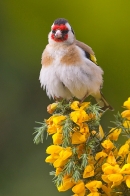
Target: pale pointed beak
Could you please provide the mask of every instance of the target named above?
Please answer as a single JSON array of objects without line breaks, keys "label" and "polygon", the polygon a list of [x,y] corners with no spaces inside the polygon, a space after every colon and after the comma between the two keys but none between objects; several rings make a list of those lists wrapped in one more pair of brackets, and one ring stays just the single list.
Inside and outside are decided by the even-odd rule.
[{"label": "pale pointed beak", "polygon": [[61,38],[62,36],[62,32],[59,30],[57,30],[55,34],[56,39],[57,38]]}]

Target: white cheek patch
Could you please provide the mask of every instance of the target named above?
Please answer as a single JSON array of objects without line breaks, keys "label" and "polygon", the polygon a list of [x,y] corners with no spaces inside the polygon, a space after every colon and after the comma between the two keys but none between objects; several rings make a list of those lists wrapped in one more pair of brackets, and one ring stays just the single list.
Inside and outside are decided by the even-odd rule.
[{"label": "white cheek patch", "polygon": [[69,23],[67,23],[65,24],[69,31],[71,31],[71,25],[70,27]]},{"label": "white cheek patch", "polygon": [[54,26],[54,22],[53,25],[52,24],[51,28],[52,30]]},{"label": "white cheek patch", "polygon": [[48,40],[49,44],[54,43],[56,42],[51,38],[51,31],[48,35]]}]

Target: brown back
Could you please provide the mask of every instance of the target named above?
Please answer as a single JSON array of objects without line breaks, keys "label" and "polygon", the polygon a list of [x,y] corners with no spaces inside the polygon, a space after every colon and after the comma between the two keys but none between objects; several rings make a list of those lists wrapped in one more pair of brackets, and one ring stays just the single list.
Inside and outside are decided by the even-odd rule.
[{"label": "brown back", "polygon": [[94,55],[94,52],[91,47],[82,42],[81,42],[77,40],[75,40],[75,44],[81,48],[85,51],[89,53],[90,54]]}]

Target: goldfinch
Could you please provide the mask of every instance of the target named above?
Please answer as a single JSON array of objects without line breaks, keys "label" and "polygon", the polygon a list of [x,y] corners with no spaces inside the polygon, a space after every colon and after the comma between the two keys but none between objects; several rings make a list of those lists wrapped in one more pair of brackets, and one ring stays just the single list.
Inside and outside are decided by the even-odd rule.
[{"label": "goldfinch", "polygon": [[97,64],[96,58],[92,49],[92,48],[82,42],[76,40],[74,31],[66,19],[60,18],[55,20],[51,27],[51,30],[48,36],[48,44],[44,50],[42,54],[42,58],[41,62],[42,66],[40,73],[39,79],[42,87],[45,89],[47,94],[49,98],[57,99],[61,98],[63,99],[70,100],[74,97],[82,101],[91,94],[94,97],[103,110],[109,109],[114,110],[105,99],[101,92],[101,88],[103,84],[103,80],[102,76],[103,74],[103,70]]}]

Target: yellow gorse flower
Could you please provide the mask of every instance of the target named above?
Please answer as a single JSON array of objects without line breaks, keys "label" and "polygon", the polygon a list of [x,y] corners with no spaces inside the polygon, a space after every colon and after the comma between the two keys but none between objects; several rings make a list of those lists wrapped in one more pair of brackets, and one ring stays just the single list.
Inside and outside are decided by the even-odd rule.
[{"label": "yellow gorse flower", "polygon": [[127,160],[127,163],[130,163],[130,153],[129,153],[126,160]]},{"label": "yellow gorse flower", "polygon": [[53,144],[56,145],[61,145],[62,143],[62,139],[63,137],[62,133],[60,133],[56,132],[58,133],[53,134],[52,138],[53,140]]},{"label": "yellow gorse flower", "polygon": [[103,159],[108,156],[107,153],[104,152],[104,151],[100,151],[102,152],[97,153],[95,157],[95,160],[99,160],[99,159],[103,158]]},{"label": "yellow gorse flower", "polygon": [[[69,103],[65,102],[57,102],[49,105],[47,109],[51,116],[51,117],[44,121],[41,128],[37,129],[37,134],[34,140],[36,144],[43,141],[43,132],[47,131],[47,135],[52,135],[52,144],[46,148],[46,152],[48,155],[44,161],[53,165],[54,171],[50,173],[54,176],[54,181],[59,192],[67,191],[72,188],[73,196],[117,196],[130,195],[130,125],[130,96],[127,101],[125,101],[123,105],[126,110],[116,116],[116,126],[110,129],[109,133],[105,133],[100,123],[102,111],[100,109],[97,105],[93,105],[89,102],[85,102],[81,103],[78,101],[74,101]],[[122,137],[127,137],[123,145],[119,145],[119,136]]]},{"label": "yellow gorse flower", "polygon": [[81,123],[82,123],[89,120],[89,115],[83,110],[76,110],[78,111],[71,112],[70,115],[71,120],[77,124],[77,125],[81,125]]},{"label": "yellow gorse flower", "polygon": [[98,192],[98,188],[99,190],[102,186],[102,182],[101,181],[97,181],[95,180],[93,181],[92,181],[88,183],[85,185],[87,188],[88,189],[93,193],[94,193]]},{"label": "yellow gorse flower", "polygon": [[126,110],[121,113],[122,117],[128,119],[126,120],[130,120],[130,109],[128,110]]},{"label": "yellow gorse flower", "polygon": [[62,115],[61,116],[57,115],[53,115],[55,116],[51,116],[47,121],[46,119],[46,122],[48,126],[48,130],[47,131],[49,135],[53,134],[57,132],[61,132],[62,130],[62,126],[61,125],[62,121],[66,119],[66,117]]},{"label": "yellow gorse flower", "polygon": [[126,176],[126,184],[129,189],[130,187],[130,175],[128,176]]},{"label": "yellow gorse flower", "polygon": [[122,146],[120,148],[118,152],[118,155],[121,156],[126,156],[129,152],[129,145],[127,143]]},{"label": "yellow gorse flower", "polygon": [[125,118],[130,121],[130,96],[127,101],[125,101],[123,105],[126,109],[126,110],[121,113],[121,115],[124,119]]},{"label": "yellow gorse flower", "polygon": [[74,183],[70,177],[65,176],[63,179],[63,183],[59,186],[57,186],[57,188],[59,192],[66,191],[75,185],[74,184]]},{"label": "yellow gorse flower", "polygon": [[88,107],[90,104],[90,102],[84,102],[80,104],[79,101],[74,101],[70,106],[72,110],[83,110],[87,108],[88,108]]},{"label": "yellow gorse flower", "polygon": [[111,187],[117,186],[120,185],[123,179],[123,177],[121,173],[120,174],[121,168],[120,169],[119,165],[116,165],[112,166],[112,165],[108,163],[104,163],[102,167],[102,169],[104,173],[102,176],[103,181],[111,185]]},{"label": "yellow gorse flower", "polygon": [[49,154],[59,154],[62,149],[62,147],[57,145],[53,145],[49,146],[46,150],[46,153]]},{"label": "yellow gorse flower", "polygon": [[110,152],[113,148],[115,148],[114,144],[108,139],[106,140],[104,140],[101,144],[104,148],[105,153],[106,152]]},{"label": "yellow gorse flower", "polygon": [[127,101],[124,102],[123,106],[130,110],[130,96]]},{"label": "yellow gorse flower", "polygon": [[80,144],[86,142],[86,134],[83,134],[79,132],[76,132],[72,134],[72,144]]},{"label": "yellow gorse flower", "polygon": [[77,196],[75,195],[80,196],[84,196],[86,191],[85,189],[85,185],[83,181],[79,181],[72,189],[72,190],[75,194],[73,195]]},{"label": "yellow gorse flower", "polygon": [[106,162],[114,166],[115,165],[117,164],[116,159],[112,151],[111,151],[108,156],[106,160]]},{"label": "yellow gorse flower", "polygon": [[90,164],[92,165],[87,165],[85,169],[83,174],[83,178],[88,178],[94,176],[94,165]]},{"label": "yellow gorse flower", "polygon": [[48,113],[53,114],[54,111],[56,110],[58,103],[55,103],[48,105],[47,110]]},{"label": "yellow gorse flower", "polygon": [[55,168],[64,166],[66,162],[67,162],[69,157],[72,156],[72,151],[70,147],[68,147],[66,148],[61,150],[59,154],[59,156],[55,161],[53,164]]},{"label": "yellow gorse flower", "polygon": [[102,195],[98,192],[93,192],[87,195],[88,196],[98,196]]},{"label": "yellow gorse flower", "polygon": [[130,120],[128,121],[129,120],[125,120],[123,123],[124,128],[126,129],[130,129]]},{"label": "yellow gorse flower", "polygon": [[121,129],[117,129],[113,128],[110,130],[110,134],[108,136],[109,139],[113,141],[117,141],[119,136],[121,132]]}]

